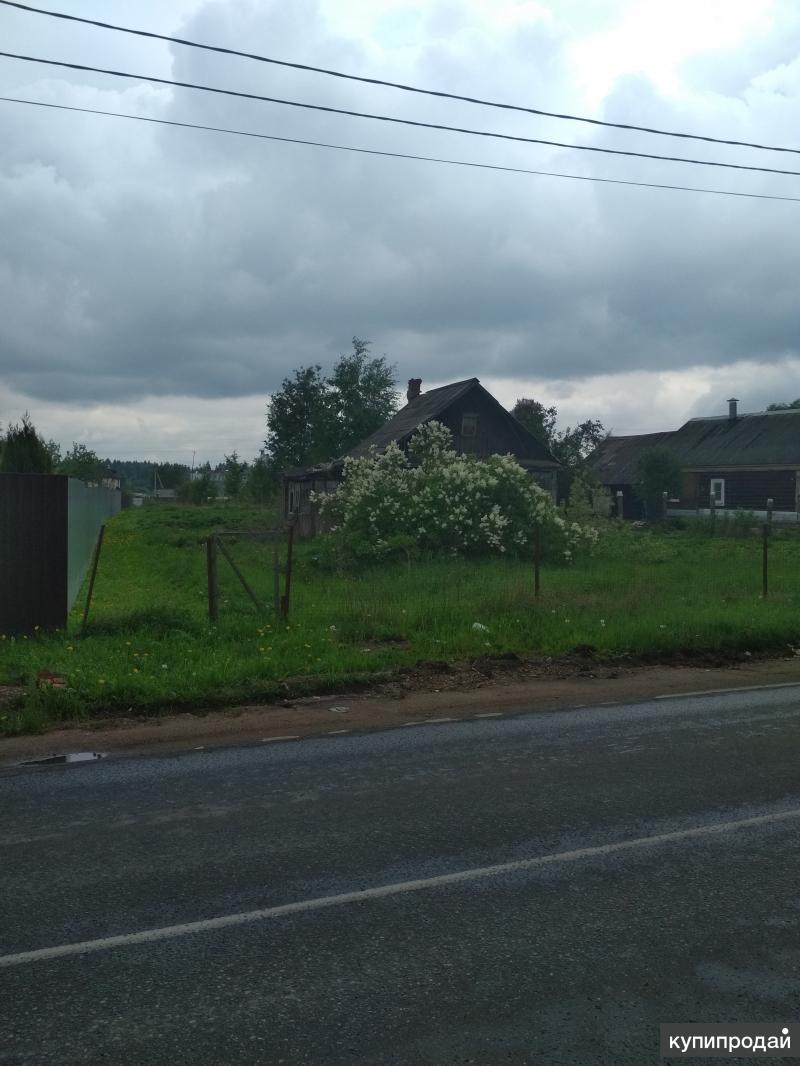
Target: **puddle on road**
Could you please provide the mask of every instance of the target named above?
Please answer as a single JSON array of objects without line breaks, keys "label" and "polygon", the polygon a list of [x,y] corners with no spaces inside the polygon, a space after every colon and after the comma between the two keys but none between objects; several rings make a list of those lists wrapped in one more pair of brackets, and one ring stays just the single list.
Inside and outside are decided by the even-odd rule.
[{"label": "puddle on road", "polygon": [[73,763],[89,762],[101,759],[106,757],[106,753],[94,752],[73,752],[71,753],[61,753],[25,761],[19,765],[53,765]]}]

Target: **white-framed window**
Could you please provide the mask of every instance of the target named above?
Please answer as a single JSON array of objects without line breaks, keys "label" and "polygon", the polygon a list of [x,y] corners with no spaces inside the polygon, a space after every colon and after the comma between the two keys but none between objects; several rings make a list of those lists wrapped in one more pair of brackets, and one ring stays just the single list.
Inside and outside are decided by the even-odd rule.
[{"label": "white-framed window", "polygon": [[710,496],[714,506],[721,507],[725,507],[725,480],[722,478],[712,478],[710,481]]},{"label": "white-framed window", "polygon": [[467,413],[462,416],[461,437],[474,437],[477,435],[478,421],[478,415],[474,413]]}]

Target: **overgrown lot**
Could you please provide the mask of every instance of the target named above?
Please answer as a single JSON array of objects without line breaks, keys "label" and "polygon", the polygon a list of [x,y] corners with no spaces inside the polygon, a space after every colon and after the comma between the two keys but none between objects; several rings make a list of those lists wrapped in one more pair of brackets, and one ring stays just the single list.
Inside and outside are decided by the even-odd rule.
[{"label": "overgrown lot", "polygon": [[[337,575],[319,566],[315,542],[297,547],[290,619],[286,625],[267,612],[258,615],[225,561],[220,559],[220,622],[212,628],[207,621],[205,537],[214,530],[267,529],[277,521],[268,511],[221,505],[208,508],[158,506],[125,512],[108,524],[87,635],[80,637],[81,596],[66,632],[0,640],[0,683],[16,690],[0,709],[0,731],[7,734],[39,729],[51,722],[100,715],[147,713],[170,707],[208,706],[347,686],[370,675],[412,666],[421,660],[460,660],[512,652],[525,656],[558,656],[583,645],[598,656],[777,650],[800,645],[800,537],[793,531],[774,533],[770,557],[770,598],[761,599],[761,555],[758,537],[722,538],[700,530],[655,530],[609,525],[592,556],[568,566],[543,566],[541,598],[534,599],[531,561],[510,559],[404,561]],[[263,599],[271,597],[270,548],[236,539],[230,550]],[[42,670],[65,678],[65,688],[36,683]]]}]

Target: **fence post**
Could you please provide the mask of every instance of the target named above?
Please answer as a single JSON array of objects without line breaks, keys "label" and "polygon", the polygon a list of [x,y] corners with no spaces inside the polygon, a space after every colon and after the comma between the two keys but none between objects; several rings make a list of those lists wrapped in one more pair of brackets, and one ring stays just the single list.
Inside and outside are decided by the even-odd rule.
[{"label": "fence post", "polygon": [[535,530],[534,539],[534,593],[536,599],[540,594],[540,575],[541,553],[541,527],[537,526]]},{"label": "fence post", "polygon": [[623,509],[623,503],[624,495],[622,490],[616,490],[616,504],[617,506],[616,517],[620,519],[624,518]]},{"label": "fence post", "polygon": [[210,622],[216,623],[218,619],[218,608],[219,602],[217,564],[217,544],[216,537],[212,535],[207,538],[207,568],[208,590],[208,613]]},{"label": "fence post", "polygon": [[280,585],[280,565],[277,541],[273,541],[273,550],[272,554],[273,560],[273,607],[276,618],[280,616],[281,608]]},{"label": "fence post", "polygon": [[768,563],[769,541],[769,523],[765,521],[762,527],[762,595],[763,599],[768,599]]},{"label": "fence post", "polygon": [[289,516],[288,525],[287,552],[286,564],[284,593],[281,603],[281,615],[284,620],[288,619],[289,613],[291,585],[293,556],[294,522],[294,514]]},{"label": "fence post", "polygon": [[105,530],[105,523],[100,528],[92,564],[89,586],[87,592],[87,597],[84,609],[81,626],[81,636],[84,633],[87,623],[99,561]]}]

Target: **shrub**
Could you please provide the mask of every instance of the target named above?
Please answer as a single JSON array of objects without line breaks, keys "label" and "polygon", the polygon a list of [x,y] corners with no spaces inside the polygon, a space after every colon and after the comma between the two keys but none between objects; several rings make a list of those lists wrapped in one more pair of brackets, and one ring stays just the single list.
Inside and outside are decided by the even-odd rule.
[{"label": "shrub", "polygon": [[324,536],[339,557],[378,559],[421,552],[467,555],[518,553],[530,549],[536,530],[540,529],[546,554],[569,560],[577,549],[590,546],[597,540],[597,532],[576,522],[567,522],[559,515],[549,494],[536,483],[511,455],[494,455],[484,459],[455,453],[450,430],[435,421],[420,427],[410,442],[408,459],[395,443],[383,452],[345,461],[344,482],[334,494],[319,495],[320,512],[330,531]]}]

